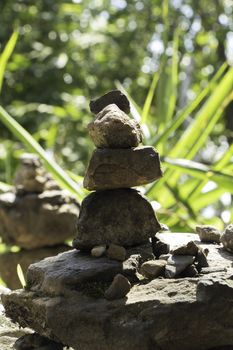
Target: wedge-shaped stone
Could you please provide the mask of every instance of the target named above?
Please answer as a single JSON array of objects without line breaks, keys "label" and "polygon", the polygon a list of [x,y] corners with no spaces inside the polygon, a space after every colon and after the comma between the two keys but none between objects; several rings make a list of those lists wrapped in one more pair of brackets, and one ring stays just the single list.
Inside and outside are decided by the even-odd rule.
[{"label": "wedge-shaped stone", "polygon": [[162,176],[160,165],[159,154],[153,147],[137,147],[139,148],[127,149],[99,149],[95,150],[89,164],[84,180],[84,187],[89,190],[100,190],[120,188],[125,188],[143,185],[154,181]]},{"label": "wedge-shaped stone", "polygon": [[77,235],[72,245],[78,249],[91,249],[95,246],[109,244],[111,243],[127,247],[137,245],[145,242],[160,229],[160,225],[157,220],[151,205],[146,199],[135,190],[131,189],[120,189],[116,190],[109,190],[92,193],[83,200],[81,207],[77,227]]},{"label": "wedge-shaped stone", "polygon": [[134,119],[128,117],[123,111],[119,109],[117,105],[112,104],[105,107],[102,111],[98,113],[96,117],[92,122],[88,124],[88,130],[91,137],[96,147],[101,148],[126,148],[137,147],[142,140],[142,134],[140,126]]},{"label": "wedge-shaped stone", "polygon": [[119,90],[113,90],[109,92],[100,97],[95,100],[91,100],[90,105],[90,109],[92,113],[96,114],[98,113],[108,105],[112,104],[116,104],[121,110],[128,114],[130,111],[130,105],[128,100],[126,96]]}]

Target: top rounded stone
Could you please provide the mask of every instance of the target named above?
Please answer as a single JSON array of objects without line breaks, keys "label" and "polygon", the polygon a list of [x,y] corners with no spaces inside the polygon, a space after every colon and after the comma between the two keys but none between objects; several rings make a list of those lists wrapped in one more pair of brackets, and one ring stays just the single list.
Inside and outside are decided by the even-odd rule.
[{"label": "top rounded stone", "polygon": [[90,109],[92,113],[97,114],[108,105],[112,104],[116,104],[121,110],[127,114],[131,113],[130,112],[130,105],[129,101],[125,95],[119,90],[113,90],[109,92],[100,97],[95,100],[91,100],[90,103]]},{"label": "top rounded stone", "polygon": [[94,121],[88,124],[88,130],[91,137],[96,147],[101,148],[126,148],[137,147],[142,140],[142,134],[140,126],[134,119],[130,119],[116,104],[111,104],[106,106],[102,111],[98,113]]}]

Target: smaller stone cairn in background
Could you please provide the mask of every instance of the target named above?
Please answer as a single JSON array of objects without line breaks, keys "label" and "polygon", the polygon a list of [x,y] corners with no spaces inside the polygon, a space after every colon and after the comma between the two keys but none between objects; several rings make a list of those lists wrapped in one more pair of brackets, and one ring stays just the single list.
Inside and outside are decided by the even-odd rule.
[{"label": "smaller stone cairn in background", "polygon": [[24,154],[20,159],[20,165],[16,173],[14,181],[15,186],[14,191],[4,193],[0,195],[0,236],[3,242],[10,246],[18,246],[22,251],[15,253],[8,252],[0,255],[0,276],[11,289],[19,288],[20,286],[16,271],[17,264],[20,264],[25,273],[30,264],[40,260],[48,256],[52,256],[69,249],[69,247],[63,243],[68,239],[72,239],[75,235],[75,227],[79,211],[79,204],[75,198],[65,191],[61,189],[48,172],[46,172],[37,156],[33,154]]}]

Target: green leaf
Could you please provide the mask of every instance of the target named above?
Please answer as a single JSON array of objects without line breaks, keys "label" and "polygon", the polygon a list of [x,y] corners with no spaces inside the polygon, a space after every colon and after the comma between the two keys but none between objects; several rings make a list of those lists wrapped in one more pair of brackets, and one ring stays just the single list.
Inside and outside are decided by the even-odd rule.
[{"label": "green leaf", "polygon": [[201,163],[196,162],[184,159],[173,159],[166,157],[165,157],[163,161],[163,163],[167,165],[169,168],[174,169],[182,170],[183,173],[189,174],[193,176],[194,177],[201,179],[208,179],[209,181],[213,181],[223,188],[224,188],[231,193],[233,193],[233,177],[229,175],[222,172],[216,171],[215,171],[209,167]]},{"label": "green leaf", "polygon": [[7,43],[5,48],[3,52],[0,57],[0,93],[2,89],[3,80],[6,67],[8,61],[15,47],[18,37],[18,31],[14,31],[11,37]]},{"label": "green leaf", "polygon": [[11,132],[31,151],[37,154],[43,160],[46,167],[51,173],[55,179],[59,182],[59,184],[70,191],[77,196],[77,198],[82,200],[82,192],[80,188],[68,175],[52,158],[50,158],[43,148],[40,145],[19,123],[15,120],[0,106],[0,119]]},{"label": "green leaf", "polygon": [[17,274],[21,284],[24,289],[26,286],[26,282],[23,271],[20,264],[17,264]]},{"label": "green leaf", "polygon": [[156,72],[153,77],[153,79],[148,92],[143,108],[142,112],[142,116],[141,120],[142,124],[144,124],[146,123],[149,116],[149,114],[151,106],[155,91],[159,76],[158,72]]},{"label": "green leaf", "polygon": [[160,135],[155,137],[151,142],[155,147],[157,147],[167,141],[167,140],[179,127],[196,108],[198,108],[203,100],[208,94],[225,71],[227,67],[227,63],[224,63],[215,75],[210,82],[197,96],[187,107],[185,107],[183,111],[179,112],[173,120],[169,122],[165,130]]},{"label": "green leaf", "polygon": [[197,115],[193,121],[183,134],[179,140],[173,148],[169,153],[169,157],[182,157],[186,156],[195,144],[210,122],[215,116],[216,111],[221,107],[227,97],[231,94],[233,87],[233,67],[229,69],[229,70],[220,82],[213,91],[209,98],[200,110]]}]

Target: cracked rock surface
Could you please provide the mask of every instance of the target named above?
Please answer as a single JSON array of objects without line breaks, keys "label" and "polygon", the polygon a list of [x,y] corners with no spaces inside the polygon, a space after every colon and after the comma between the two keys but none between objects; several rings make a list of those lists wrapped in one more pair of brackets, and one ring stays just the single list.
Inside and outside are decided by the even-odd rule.
[{"label": "cracked rock surface", "polygon": [[[42,335],[71,346],[77,350],[152,350],[204,350],[233,345],[233,272],[232,267],[233,255],[223,249],[221,245],[201,243],[197,235],[186,233],[168,233],[160,233],[164,241],[168,242],[173,250],[180,245],[186,244],[191,240],[198,243],[203,249],[208,247],[209,251],[208,258],[209,268],[203,268],[202,273],[195,277],[170,279],[156,278],[146,283],[136,279],[139,259],[131,257],[130,267],[126,267],[127,259],[124,263],[111,260],[106,257],[95,258],[87,254],[73,250],[31,265],[27,277],[28,285],[27,290],[20,290],[3,295],[2,299],[5,307],[7,315],[24,327],[29,326]],[[124,275],[130,280],[132,287],[125,298],[111,301],[104,298],[104,293],[110,285],[114,275],[119,273]]]}]

